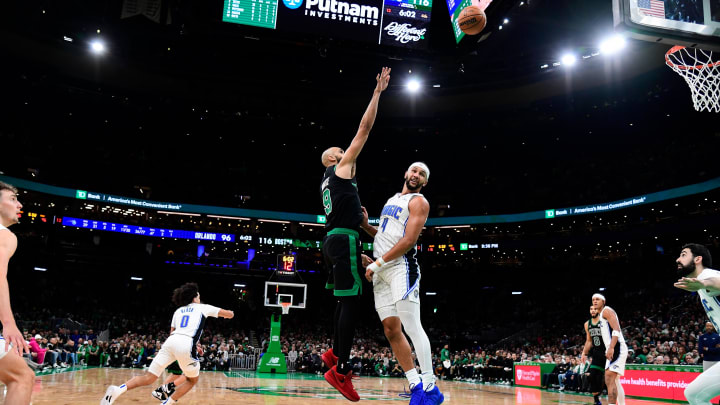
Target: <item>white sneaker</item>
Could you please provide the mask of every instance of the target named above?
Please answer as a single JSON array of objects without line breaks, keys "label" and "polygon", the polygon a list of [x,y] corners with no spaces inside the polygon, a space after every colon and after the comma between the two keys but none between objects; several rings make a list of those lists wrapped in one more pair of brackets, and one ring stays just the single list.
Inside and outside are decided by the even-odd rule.
[{"label": "white sneaker", "polygon": [[113,404],[119,395],[120,394],[116,392],[119,390],[119,386],[116,386],[112,385],[108,387],[104,396],[100,403],[100,405],[109,405]]}]

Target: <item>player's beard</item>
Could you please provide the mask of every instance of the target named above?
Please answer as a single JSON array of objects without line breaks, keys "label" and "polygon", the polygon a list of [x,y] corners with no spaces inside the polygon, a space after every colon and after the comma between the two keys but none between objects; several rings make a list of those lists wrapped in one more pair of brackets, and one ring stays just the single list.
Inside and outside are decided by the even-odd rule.
[{"label": "player's beard", "polygon": [[409,191],[414,192],[419,192],[422,187],[420,183],[418,181],[417,186],[413,187],[410,182],[412,181],[410,179],[406,179],[405,184]]},{"label": "player's beard", "polygon": [[693,272],[696,270],[696,266],[694,262],[691,262],[691,263],[685,266],[684,266],[679,263],[678,262],[677,275],[680,277],[684,277]]}]

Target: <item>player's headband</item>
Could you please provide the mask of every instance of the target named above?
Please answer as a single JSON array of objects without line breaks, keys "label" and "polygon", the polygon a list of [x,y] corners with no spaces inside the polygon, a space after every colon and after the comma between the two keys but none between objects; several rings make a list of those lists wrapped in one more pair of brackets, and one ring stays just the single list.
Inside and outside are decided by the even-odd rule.
[{"label": "player's headband", "polygon": [[412,163],[408,168],[408,172],[412,167],[418,167],[424,171],[425,171],[426,175],[426,179],[430,180],[429,179],[430,171],[428,167],[425,163],[421,162],[414,162],[416,163]]},{"label": "player's headband", "polygon": [[605,303],[606,301],[606,299],[602,294],[597,293],[593,294],[592,299],[597,298],[598,298],[604,301]]}]

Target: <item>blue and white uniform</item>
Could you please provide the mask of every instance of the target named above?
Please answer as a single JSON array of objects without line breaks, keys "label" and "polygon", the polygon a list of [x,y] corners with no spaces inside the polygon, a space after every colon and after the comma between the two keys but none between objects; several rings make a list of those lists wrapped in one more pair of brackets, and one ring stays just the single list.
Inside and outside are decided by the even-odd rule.
[{"label": "blue and white uniform", "polygon": [[220,308],[204,304],[192,303],[186,306],[178,308],[173,315],[171,327],[175,329],[165,342],[151,364],[148,371],[153,374],[159,376],[168,365],[177,360],[184,375],[193,379],[199,375],[200,366],[196,351],[196,345],[202,333],[207,316],[218,317]]},{"label": "blue and white uniform", "polygon": [[[416,257],[416,247],[414,246],[405,255],[390,261],[381,267],[373,276],[373,286],[375,306],[380,316],[381,320],[389,316],[396,316],[395,305],[398,301],[406,300],[420,304],[419,289],[421,276],[420,269]],[[409,204],[413,198],[424,198],[422,194],[416,193],[402,194],[398,193],[389,199],[382,210],[378,230],[374,240],[374,257],[379,258],[390,250],[404,237],[407,224],[410,215]]]},{"label": "blue and white uniform", "polygon": [[[1,334],[0,337],[0,359],[2,359],[8,352],[11,348],[9,344],[6,351],[6,342],[3,338]],[[5,227],[2,225],[0,225],[0,232],[5,231],[9,231],[7,227]]]},{"label": "blue and white uniform", "polygon": [[[624,375],[626,361],[628,354],[628,348],[621,330],[619,330],[620,335],[615,346],[612,360],[606,360],[606,364],[605,369],[612,371],[622,376]],[[604,317],[604,312],[611,308],[605,305],[600,315],[600,320],[597,324],[600,326],[601,334],[605,347],[609,348],[611,343],[613,330],[608,321]]]},{"label": "blue and white uniform", "polygon": [[[720,394],[720,364],[714,364],[702,373],[690,384],[686,388],[684,392],[686,398],[691,405],[700,405],[711,404],[710,400]],[[720,322],[720,292],[710,292],[704,289],[697,291],[704,309],[711,323],[719,330]],[[720,271],[712,269],[706,268],[696,277],[702,280],[720,277]]]}]

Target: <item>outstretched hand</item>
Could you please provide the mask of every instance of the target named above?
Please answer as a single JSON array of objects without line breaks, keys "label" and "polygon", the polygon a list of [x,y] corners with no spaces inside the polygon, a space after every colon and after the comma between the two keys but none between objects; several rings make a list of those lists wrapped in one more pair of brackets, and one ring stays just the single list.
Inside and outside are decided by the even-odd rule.
[{"label": "outstretched hand", "polygon": [[705,288],[705,284],[704,284],[703,280],[699,280],[698,278],[691,278],[683,277],[677,281],[674,285],[676,287],[687,291],[694,292],[699,290]]},{"label": "outstretched hand", "polygon": [[383,67],[381,73],[376,76],[377,84],[375,90],[377,92],[382,92],[387,88],[389,83],[390,77],[391,68]]}]

